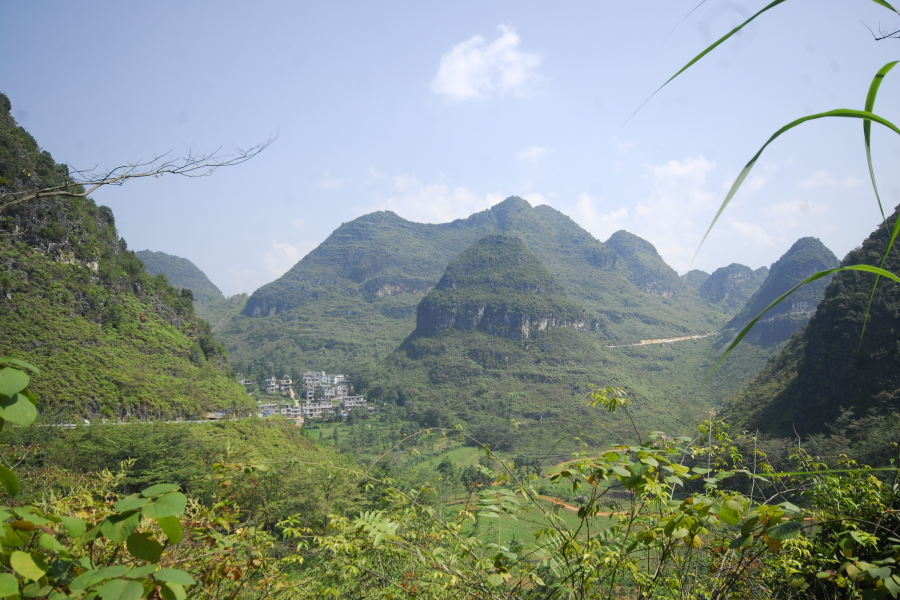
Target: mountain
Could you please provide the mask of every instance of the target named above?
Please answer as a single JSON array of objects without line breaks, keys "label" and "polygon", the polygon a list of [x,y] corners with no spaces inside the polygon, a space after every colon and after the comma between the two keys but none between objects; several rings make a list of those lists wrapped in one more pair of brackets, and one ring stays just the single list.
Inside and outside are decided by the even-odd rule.
[{"label": "mountain", "polygon": [[653,245],[649,242],[635,235],[623,230],[618,230],[607,240],[606,245],[613,249],[621,258],[623,268],[629,281],[642,291],[648,294],[665,297],[672,296],[682,290],[683,286],[680,278],[674,270],[664,262]]},{"label": "mountain", "polygon": [[[660,396],[654,388],[671,375],[671,350],[656,347],[647,354],[630,355],[607,348],[602,337],[588,326],[584,310],[572,300],[559,282],[520,238],[490,234],[473,244],[452,261],[436,285],[419,302],[415,329],[390,355],[363,374],[359,386],[375,403],[388,402],[402,406],[408,415],[422,422],[445,427],[462,421],[477,439],[499,446],[545,455],[549,449],[558,458],[575,449],[571,440],[581,432],[589,432],[592,443],[629,434],[630,423],[623,414],[611,415],[602,410],[585,407],[584,395],[593,383],[625,386],[636,401],[635,409],[646,427],[673,430],[685,426],[700,413],[695,394],[677,385],[669,385],[669,397]],[[657,367],[658,377],[637,378],[634,373],[636,364],[643,361],[666,365]],[[510,419],[518,423],[517,430],[510,429]]]},{"label": "mountain", "polygon": [[501,234],[519,238],[567,292],[569,297],[584,309],[587,325],[609,343],[688,335],[722,327],[724,317],[710,312],[692,287],[684,286],[649,243],[621,231],[605,245],[565,215],[548,206],[533,207],[521,198],[511,197],[489,209],[444,225],[412,223],[388,211],[367,214],[341,226],[281,278],[257,290],[250,298],[243,313],[217,329],[240,371],[305,369],[348,370],[364,362],[379,361],[396,348],[415,328],[415,315],[420,300],[436,285],[451,261],[472,244],[488,235]]},{"label": "mountain", "polygon": [[438,283],[421,301],[417,310],[417,325],[413,335],[433,335],[453,329],[476,330],[517,340],[528,339],[531,333],[557,327],[569,327],[586,330],[586,317],[583,309],[568,298],[564,289],[519,238],[493,234],[477,242],[452,261]]},{"label": "mountain", "polygon": [[765,278],[762,274],[758,274],[749,267],[735,263],[731,265],[717,269],[700,285],[698,289],[700,296],[712,304],[718,305],[723,312],[733,314],[743,307],[751,296],[759,289]]},{"label": "mountain", "polygon": [[700,270],[695,269],[688,272],[684,277],[685,283],[691,287],[698,288],[709,278],[710,274]]},{"label": "mountain", "polygon": [[[846,409],[852,409],[858,418],[871,409],[897,409],[900,396],[900,354],[897,350],[897,341],[900,330],[900,286],[882,279],[874,295],[865,337],[860,341],[867,304],[875,278],[869,274],[850,271],[836,274],[828,286],[803,332],[795,335],[785,347],[727,408],[738,427],[751,430],[757,428],[775,435],[790,436],[822,432]],[[887,247],[892,225],[899,214],[895,213],[842,261],[840,265],[879,264]],[[895,273],[900,272],[900,255],[895,247],[888,256],[884,268]],[[810,237],[799,242],[821,258],[823,253]],[[817,295],[806,293],[807,302],[813,302]],[[772,275],[776,274],[777,262],[772,269]],[[798,302],[789,296],[786,302]]]},{"label": "mountain", "polygon": [[63,184],[67,167],[56,163],[11,116],[8,97],[0,96],[0,258],[0,355],[23,359],[42,369],[29,388],[42,399],[41,410],[60,417],[191,416],[212,409],[248,411],[252,408],[242,387],[229,374],[225,351],[195,315],[191,297],[176,290],[162,277],[153,277],[117,233],[113,212],[87,198],[44,197],[11,205],[2,203],[13,193]]},{"label": "mountain", "polygon": [[[838,259],[818,238],[805,237],[800,239],[777,261],[773,264],[765,280],[740,311],[725,327],[731,329],[741,329],[775,299],[814,273],[838,266]],[[823,278],[801,288],[767,313],[763,319],[755,325],[746,339],[751,343],[768,344],[784,341],[804,326],[822,298],[830,278]]]},{"label": "mountain", "polygon": [[195,310],[199,316],[212,324],[213,332],[222,323],[235,314],[240,313],[244,308],[247,298],[246,293],[227,298],[223,294],[195,264],[188,259],[160,252],[143,250],[135,253],[144,264],[147,271],[153,275],[163,274],[173,286],[183,289],[190,289],[193,295]]},{"label": "mountain", "polygon": [[225,299],[223,294],[194,263],[187,259],[161,252],[144,250],[135,252],[136,256],[144,263],[146,269],[151,275],[164,274],[172,285],[179,288],[192,290],[194,302],[211,302]]}]

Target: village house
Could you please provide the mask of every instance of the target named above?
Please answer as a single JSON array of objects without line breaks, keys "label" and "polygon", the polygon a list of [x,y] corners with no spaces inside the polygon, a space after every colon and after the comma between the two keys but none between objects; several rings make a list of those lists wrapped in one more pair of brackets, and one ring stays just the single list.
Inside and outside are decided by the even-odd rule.
[{"label": "village house", "polygon": [[300,405],[301,414],[305,418],[313,418],[318,417],[324,414],[329,415],[334,414],[334,407],[331,401],[321,400],[323,401],[317,401],[307,402]]},{"label": "village house", "polygon": [[349,396],[342,399],[340,406],[341,413],[349,413],[353,409],[365,409],[371,412],[376,409],[367,405],[366,399],[362,396]]}]

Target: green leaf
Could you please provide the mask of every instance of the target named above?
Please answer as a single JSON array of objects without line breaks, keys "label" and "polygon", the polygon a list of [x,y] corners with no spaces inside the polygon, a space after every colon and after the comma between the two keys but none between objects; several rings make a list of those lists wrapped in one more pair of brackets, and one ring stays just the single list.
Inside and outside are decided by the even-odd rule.
[{"label": "green leaf", "polygon": [[18,581],[13,575],[6,573],[2,573],[0,576],[0,597],[6,597],[19,594],[19,587]]},{"label": "green leaf", "polygon": [[0,395],[10,397],[27,388],[29,381],[29,376],[20,369],[11,367],[5,367],[0,370]]},{"label": "green leaf", "polygon": [[93,570],[88,570],[77,577],[69,584],[70,590],[82,590],[100,581],[107,579],[120,577],[126,574],[129,570],[127,566],[121,565],[116,565]]},{"label": "green leaf", "polygon": [[102,600],[140,600],[144,590],[142,585],[136,581],[128,581],[120,579],[114,579],[101,586],[98,590],[98,594]]},{"label": "green leaf", "polygon": [[36,375],[40,375],[40,370],[36,367],[20,359],[3,357],[0,360],[0,364],[5,365],[14,365],[22,369],[30,371]]},{"label": "green leaf", "polygon": [[180,521],[177,517],[161,517],[156,519],[156,521],[168,538],[170,544],[178,544],[182,539],[183,533]]},{"label": "green leaf", "polygon": [[146,498],[150,498],[177,490],[180,486],[173,484],[156,484],[142,491],[140,495]]},{"label": "green leaf", "polygon": [[65,552],[66,548],[57,541],[55,537],[49,534],[44,533],[39,539],[39,544],[42,548],[53,551],[58,552]]},{"label": "green leaf", "polygon": [[172,584],[185,585],[194,585],[196,582],[189,574],[182,570],[178,569],[166,568],[168,569],[162,569],[153,574],[157,580]]},{"label": "green leaf", "polygon": [[160,543],[152,539],[147,533],[133,532],[128,537],[126,541],[126,546],[130,554],[136,558],[151,563],[157,563],[162,555],[163,547]]},{"label": "green leaf", "polygon": [[157,570],[158,566],[154,564],[149,564],[139,568],[132,569],[125,574],[125,577],[132,579],[142,579],[152,574]]},{"label": "green leaf", "polygon": [[95,526],[90,530],[82,536],[79,537],[76,541],[76,545],[80,546],[93,540],[97,538],[101,531],[102,523]]},{"label": "green leaf", "polygon": [[161,587],[161,594],[164,600],[186,600],[187,595],[182,585],[168,583],[164,583]]},{"label": "green leaf", "polygon": [[861,264],[859,265],[851,265],[818,272],[807,278],[773,301],[759,314],[747,324],[735,338],[720,358],[712,370],[703,382],[705,384],[731,352],[740,342],[763,315],[799,288],[806,284],[838,272],[851,270],[872,273],[886,277],[896,282],[900,283],[900,277],[881,268],[868,265]]},{"label": "green leaf", "polygon": [[14,472],[5,466],[0,465],[0,479],[8,495],[15,496],[20,492],[20,485]]},{"label": "green leaf", "polygon": [[142,512],[145,517],[154,519],[171,516],[178,517],[184,513],[187,503],[187,499],[184,494],[177,492],[172,492],[161,497],[153,503],[146,506]]},{"label": "green leaf", "polygon": [[76,517],[66,516],[60,516],[59,518],[66,530],[69,536],[74,539],[83,536],[86,530],[86,526],[84,520]]},{"label": "green leaf", "polygon": [[749,545],[752,538],[746,535],[742,535],[737,538],[731,541],[729,548],[732,550],[736,550]]},{"label": "green leaf", "polygon": [[116,510],[120,512],[126,512],[137,508],[141,508],[149,502],[149,500],[145,498],[141,498],[138,494],[134,494],[118,501],[113,505]]},{"label": "green leaf", "polygon": [[504,578],[499,573],[493,573],[487,577],[487,580],[490,585],[496,587],[502,585],[504,582]]},{"label": "green leaf", "polygon": [[10,557],[10,566],[23,577],[28,580],[37,581],[46,574],[46,569],[41,569],[30,554],[20,551],[14,551]]},{"label": "green leaf", "polygon": [[141,516],[139,512],[135,511],[133,512],[109,516],[100,524],[100,531],[102,535],[115,544],[122,544],[126,539],[136,528],[140,522]]},{"label": "green leaf", "polygon": [[[878,71],[870,85],[865,104],[865,110],[872,113],[879,88],[884,78],[887,74],[899,61],[894,61],[885,65]],[[871,155],[870,140],[871,142],[871,121],[865,120],[863,123],[866,153],[869,171],[871,180],[878,204],[883,220],[885,220],[885,215],[876,183]]]},{"label": "green leaf", "polygon": [[741,514],[726,502],[722,506],[719,511],[718,515],[721,520],[731,526],[737,526],[741,520]]},{"label": "green leaf", "polygon": [[759,522],[760,519],[758,515],[754,515],[747,518],[744,522],[741,527],[741,534],[744,536],[749,536],[752,531]]},{"label": "green leaf", "polygon": [[795,521],[788,521],[766,530],[766,535],[773,540],[786,540],[797,536],[802,528],[802,523]]},{"label": "green leaf", "polygon": [[31,424],[37,416],[37,410],[34,404],[22,393],[17,393],[10,395],[0,395],[0,417],[9,422],[25,427]]}]

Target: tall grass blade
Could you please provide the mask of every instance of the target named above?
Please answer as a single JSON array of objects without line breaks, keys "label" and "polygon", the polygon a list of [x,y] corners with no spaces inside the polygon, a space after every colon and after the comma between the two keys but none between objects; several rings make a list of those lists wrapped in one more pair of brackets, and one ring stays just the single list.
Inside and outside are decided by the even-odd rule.
[{"label": "tall grass blade", "polygon": [[679,26],[707,1],[705,0],[701,0],[701,2],[696,6],[676,24],[663,40],[665,42]]},{"label": "tall grass blade", "polygon": [[726,207],[751,171],[765,148],[782,134],[799,125],[808,121],[830,117],[856,118],[874,121],[883,125],[900,135],[900,128],[883,118],[870,112],[850,109],[837,109],[830,111],[806,116],[796,120],[783,127],[773,134],[748,163],[741,172],[732,186],[709,227],[692,259],[691,265],[709,234]]},{"label": "tall grass blade", "polygon": [[788,0],[775,0],[752,16],[743,23],[736,27],[730,32],[708,47],[683,67],[665,82],[632,113],[623,125],[628,123],[640,109],[650,101],[656,94],[677,77],[706,55],[735,34],[761,14]]},{"label": "tall grass blade", "polygon": [[[878,204],[883,220],[887,221],[878,190],[872,162],[870,143],[871,139],[871,121],[865,120],[863,124],[864,128],[864,136],[867,161],[871,180]],[[885,76],[899,61],[894,61],[887,64],[878,71],[870,86],[867,96],[865,110],[872,112],[879,88]],[[871,307],[880,278],[876,276],[876,280],[871,291],[866,311],[858,349],[860,353]],[[897,233],[897,225],[895,221],[894,231],[880,266],[883,267]]]},{"label": "tall grass blade", "polygon": [[731,352],[740,342],[763,315],[799,288],[806,284],[817,280],[837,272],[853,270],[873,273],[890,279],[900,284],[900,277],[879,267],[875,267],[870,265],[851,265],[818,272],[807,278],[773,301],[761,312],[745,326],[732,342],[718,361],[703,383],[705,384]]},{"label": "tall grass blade", "polygon": [[[878,204],[883,220],[885,220],[885,214],[878,190],[872,162],[870,145],[871,137],[871,121],[865,120],[863,124],[864,130],[864,136],[867,159],[870,176]],[[878,71],[871,84],[866,99],[865,110],[872,113],[878,91],[883,80],[886,75],[899,61],[894,61],[887,64]]]},{"label": "tall grass blade", "polygon": [[[632,113],[623,125],[627,124],[655,95],[673,80],[710,52],[743,28],[763,13],[788,0],[775,0],[753,15],[730,32],[708,47],[688,63],[674,75],[665,82]],[[900,15],[900,11],[884,0],[872,0],[876,3],[887,8]],[[705,2],[705,0],[691,11],[688,16],[701,5]]]}]

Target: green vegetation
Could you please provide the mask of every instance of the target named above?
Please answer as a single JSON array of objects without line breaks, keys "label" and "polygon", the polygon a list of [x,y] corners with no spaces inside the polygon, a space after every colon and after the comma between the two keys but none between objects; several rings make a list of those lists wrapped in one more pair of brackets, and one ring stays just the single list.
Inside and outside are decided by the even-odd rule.
[{"label": "green vegetation", "polygon": [[184,258],[159,252],[144,250],[135,253],[144,264],[147,271],[152,275],[164,274],[173,287],[192,290],[195,311],[203,319],[211,323],[213,331],[229,319],[243,310],[248,297],[245,293],[226,298],[222,293],[194,263]]},{"label": "green vegetation", "polygon": [[[726,326],[732,329],[744,328],[750,320],[761,312],[774,300],[816,272],[838,267],[838,259],[818,238],[806,237],[797,241],[779,260],[774,263],[768,276],[737,315]],[[788,301],[784,301],[766,313],[765,321],[756,323],[747,341],[755,343],[768,343],[784,341],[801,329],[818,305],[831,278],[827,277],[803,286],[791,295]]]},{"label": "green vegetation", "polygon": [[720,268],[713,272],[698,288],[699,294],[708,302],[719,306],[724,314],[733,314],[743,308],[745,304],[764,282],[769,270],[764,268],[754,271],[746,266],[734,263],[728,266]]},{"label": "green vegetation", "polygon": [[[214,409],[242,413],[252,408],[242,387],[230,376],[225,349],[212,337],[209,325],[195,316],[190,292],[175,290],[163,276],[150,276],[139,259],[117,235],[113,214],[107,207],[97,206],[89,199],[44,197],[5,208],[0,221],[0,353],[23,359],[59,376],[36,384],[34,391],[48,400],[42,407],[48,419],[86,417],[120,418],[132,415],[153,418],[196,415]],[[0,174],[12,189],[40,188],[63,183],[66,167],[57,164],[10,115],[5,103],[0,103]]]},{"label": "green vegetation", "polygon": [[[794,427],[803,435],[823,432],[846,409],[861,417],[871,410],[882,412],[896,409],[897,391],[900,387],[897,339],[900,286],[893,283],[881,284],[875,291],[870,312],[871,323],[860,346],[860,338],[874,275],[851,271],[835,274],[808,326],[794,337],[782,353],[768,365],[729,408],[736,422],[749,428],[757,427],[774,435],[791,436]],[[897,216],[896,212],[864,241],[862,246],[849,254],[841,265],[877,264],[885,254]],[[900,271],[900,256],[894,248],[888,254],[884,268],[895,272]]]}]

